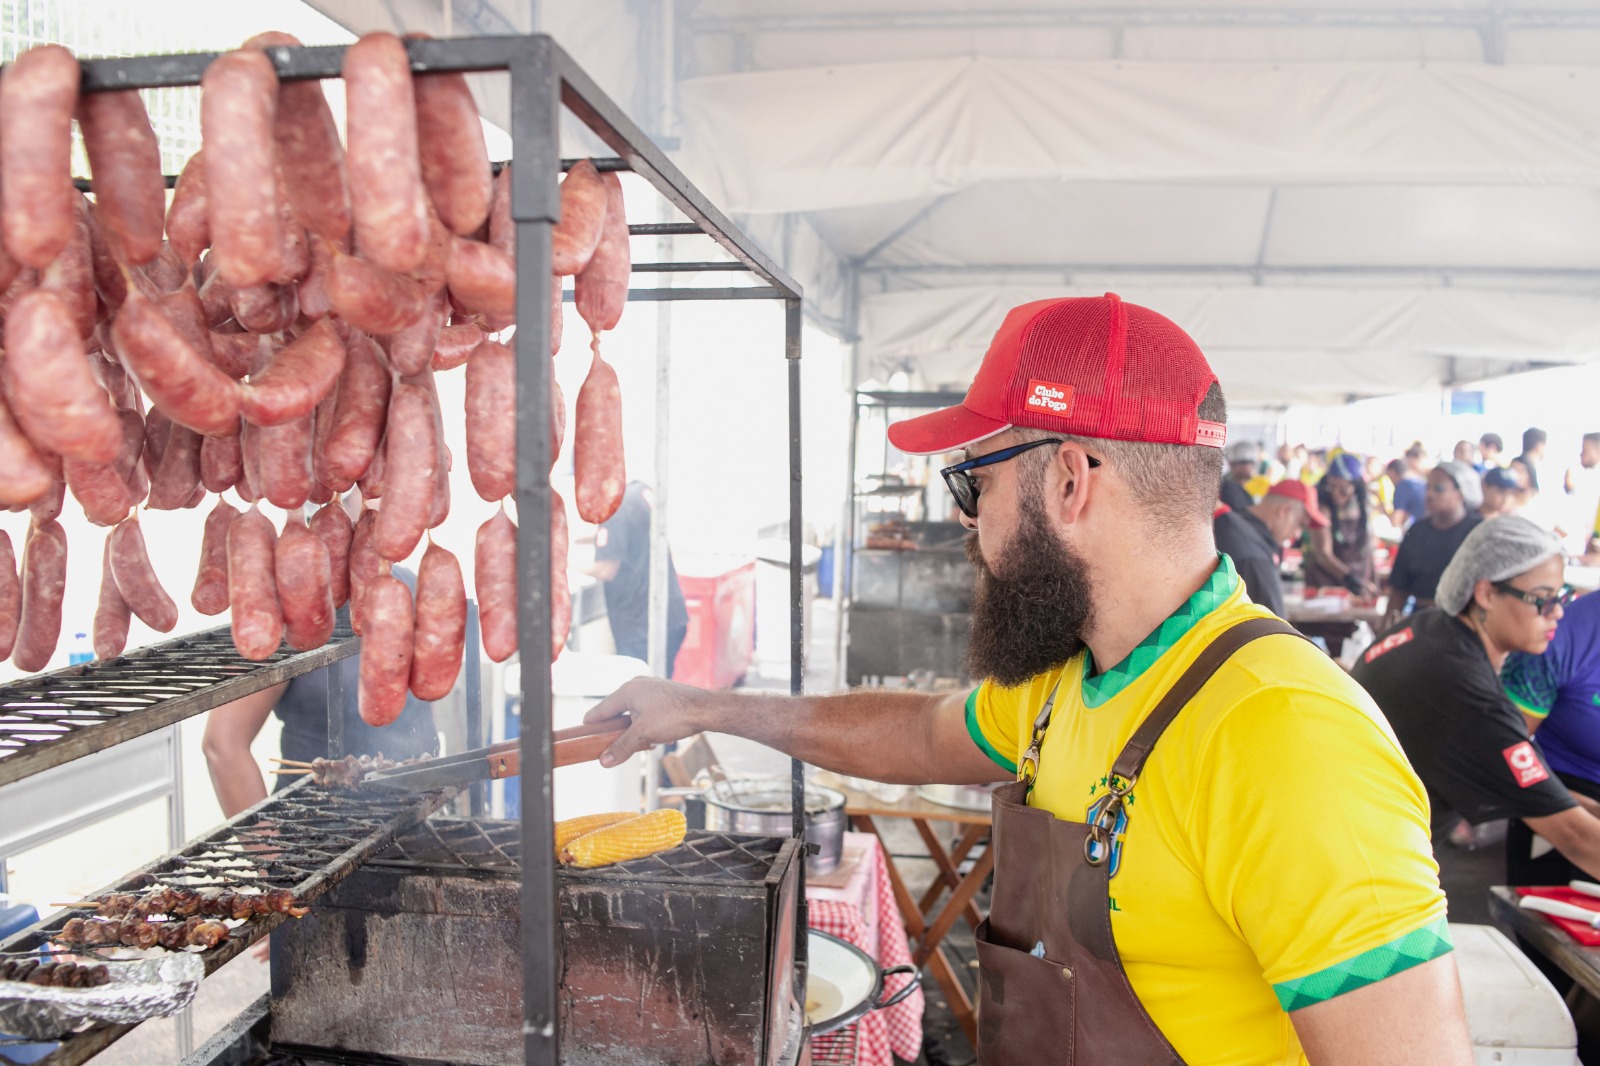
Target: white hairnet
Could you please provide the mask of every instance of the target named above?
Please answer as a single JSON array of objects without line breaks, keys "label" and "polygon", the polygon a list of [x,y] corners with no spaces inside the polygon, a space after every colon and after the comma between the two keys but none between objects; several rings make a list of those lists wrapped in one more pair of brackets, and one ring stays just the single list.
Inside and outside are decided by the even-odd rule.
[{"label": "white hairnet", "polygon": [[1470,532],[1446,568],[1438,584],[1435,600],[1440,607],[1452,615],[1459,614],[1471,600],[1476,583],[1480,580],[1500,581],[1515,577],[1560,553],[1560,542],[1554,534],[1520,515],[1504,515],[1485,520]]},{"label": "white hairnet", "polygon": [[1445,472],[1457,486],[1462,495],[1466,510],[1470,512],[1477,511],[1483,504],[1481,477],[1472,466],[1460,460],[1449,460],[1438,464],[1437,469]]}]

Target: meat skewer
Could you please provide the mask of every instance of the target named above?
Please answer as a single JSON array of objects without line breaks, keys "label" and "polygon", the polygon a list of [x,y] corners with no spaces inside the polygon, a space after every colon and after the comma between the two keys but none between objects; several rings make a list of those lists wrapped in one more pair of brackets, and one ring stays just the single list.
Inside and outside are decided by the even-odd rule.
[{"label": "meat skewer", "polygon": [[309,772],[315,784],[325,788],[355,788],[369,773],[426,762],[432,757],[425,755],[405,760],[387,759],[380,754],[376,757],[365,755],[357,756],[349,755],[339,759],[316,758],[311,763],[277,760],[283,767],[272,772],[281,776],[302,776]]},{"label": "meat skewer", "polygon": [[211,949],[227,938],[230,930],[223,922],[208,918],[191,917],[183,921],[152,922],[135,915],[110,920],[71,918],[53,939],[75,945],[122,945],[146,949],[159,946],[172,951],[191,946]]},{"label": "meat skewer", "polygon": [[260,915],[279,913],[299,918],[310,910],[288,889],[272,888],[257,892],[241,892],[214,888],[197,890],[168,886],[158,886],[141,895],[133,893],[113,893],[101,900],[72,906],[96,910],[100,918],[136,918],[142,920],[162,913],[175,917],[205,916],[230,918],[241,920]]},{"label": "meat skewer", "polygon": [[12,980],[40,986],[78,988],[102,986],[110,982],[109,968],[103,964],[87,964],[72,962],[42,962],[36,957],[0,960],[0,980]]}]

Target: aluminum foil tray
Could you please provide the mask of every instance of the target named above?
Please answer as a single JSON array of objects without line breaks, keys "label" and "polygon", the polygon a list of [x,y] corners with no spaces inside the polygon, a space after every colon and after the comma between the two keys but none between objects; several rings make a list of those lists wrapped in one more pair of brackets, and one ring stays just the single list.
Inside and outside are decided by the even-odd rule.
[{"label": "aluminum foil tray", "polygon": [[[196,952],[163,952],[149,957],[108,961],[112,981],[102,986],[78,989],[33,986],[21,981],[0,981],[0,1031],[35,1040],[54,1040],[90,1022],[131,1024],[176,1013],[192,1001],[205,974],[205,963]],[[91,964],[99,959],[84,959]]]}]

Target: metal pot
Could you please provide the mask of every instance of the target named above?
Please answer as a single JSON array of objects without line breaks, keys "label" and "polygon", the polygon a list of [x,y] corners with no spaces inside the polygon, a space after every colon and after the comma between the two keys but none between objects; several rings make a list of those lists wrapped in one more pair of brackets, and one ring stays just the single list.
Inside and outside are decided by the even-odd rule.
[{"label": "metal pot", "polygon": [[[914,965],[903,965],[884,970],[864,951],[835,936],[814,930],[808,932],[807,1017],[813,1036],[829,1032],[858,1020],[869,1012],[893,1006],[906,998],[920,985],[920,973]],[[883,994],[884,978],[898,974],[910,974],[914,977],[899,991],[885,998]]]},{"label": "metal pot", "polygon": [[[789,782],[781,779],[719,780],[700,794],[706,808],[705,825],[708,830],[788,837],[792,832],[792,794]],[[807,874],[816,876],[828,873],[837,867],[841,859],[843,838],[847,823],[844,794],[830,788],[808,784],[806,788],[806,840],[818,847],[818,852],[807,859]]]}]

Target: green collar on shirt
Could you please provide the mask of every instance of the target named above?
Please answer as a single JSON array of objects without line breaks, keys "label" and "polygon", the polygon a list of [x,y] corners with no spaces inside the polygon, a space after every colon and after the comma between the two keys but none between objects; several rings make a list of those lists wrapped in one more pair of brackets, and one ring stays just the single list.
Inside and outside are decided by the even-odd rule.
[{"label": "green collar on shirt", "polygon": [[1150,668],[1162,655],[1192,629],[1195,624],[1222,604],[1233,594],[1239,583],[1238,575],[1230,558],[1224,553],[1218,553],[1219,564],[1206,581],[1189,599],[1142,640],[1125,659],[1098,675],[1093,675],[1092,654],[1085,648],[1082,669],[1082,698],[1086,707],[1097,707],[1112,699]]}]

